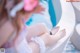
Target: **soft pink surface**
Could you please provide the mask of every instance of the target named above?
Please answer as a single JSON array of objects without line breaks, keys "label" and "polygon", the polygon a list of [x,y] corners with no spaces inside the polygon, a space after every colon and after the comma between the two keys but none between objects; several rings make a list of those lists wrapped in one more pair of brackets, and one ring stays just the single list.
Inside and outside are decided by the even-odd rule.
[{"label": "soft pink surface", "polygon": [[37,5],[38,4],[38,0],[24,0],[24,4],[25,2],[24,6],[24,10],[28,11],[32,11]]}]

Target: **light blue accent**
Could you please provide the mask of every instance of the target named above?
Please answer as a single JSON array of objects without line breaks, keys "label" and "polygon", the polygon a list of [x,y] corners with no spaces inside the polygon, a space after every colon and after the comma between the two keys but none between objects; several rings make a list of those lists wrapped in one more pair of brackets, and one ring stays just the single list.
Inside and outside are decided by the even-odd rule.
[{"label": "light blue accent", "polygon": [[31,25],[32,20],[33,21],[31,17],[26,23],[27,25]]},{"label": "light blue accent", "polygon": [[[54,7],[53,7],[52,0],[48,0],[48,1],[47,0],[44,0],[48,2],[48,5],[49,5],[49,14],[50,14],[50,18],[53,26],[56,26],[56,15],[55,15]],[[45,20],[40,18],[41,16],[36,15],[37,18],[33,20],[33,18],[32,18],[33,16],[31,16],[30,20],[26,23],[28,25],[34,24],[37,21],[41,20],[45,22]],[[33,22],[34,22],[34,23]]]},{"label": "light blue accent", "polygon": [[56,17],[54,8],[52,2],[52,0],[48,0],[49,10],[49,12],[52,24],[54,25],[52,26],[56,26]]}]

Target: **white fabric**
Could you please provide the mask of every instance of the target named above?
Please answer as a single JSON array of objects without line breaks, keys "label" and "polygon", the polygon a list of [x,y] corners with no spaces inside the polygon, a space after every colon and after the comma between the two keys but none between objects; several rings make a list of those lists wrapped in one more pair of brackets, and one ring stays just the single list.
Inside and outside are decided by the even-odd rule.
[{"label": "white fabric", "polygon": [[24,2],[23,1],[21,2],[12,9],[10,13],[10,16],[15,17],[17,12],[21,10],[24,6]]},{"label": "white fabric", "polygon": [[[5,51],[5,53],[16,53],[16,51],[14,47],[9,47],[11,48],[6,48]],[[8,42],[10,42],[10,44],[13,44],[12,41],[15,37],[16,33],[16,30],[13,35],[10,37]]]},{"label": "white fabric", "polygon": [[26,40],[27,39],[23,39],[23,40],[17,47],[17,49],[18,53],[32,53],[32,50],[29,46]]},{"label": "white fabric", "polygon": [[5,49],[5,53],[16,53],[16,51],[14,47],[9,48]]},{"label": "white fabric", "polygon": [[44,42],[40,37],[37,37],[30,39],[35,42],[39,45],[40,49],[40,53],[45,53],[46,49]]}]

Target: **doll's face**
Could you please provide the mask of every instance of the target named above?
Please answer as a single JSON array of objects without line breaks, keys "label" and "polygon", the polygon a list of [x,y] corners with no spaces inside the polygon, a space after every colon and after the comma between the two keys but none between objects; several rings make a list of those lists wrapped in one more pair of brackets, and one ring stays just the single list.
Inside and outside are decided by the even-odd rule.
[{"label": "doll's face", "polygon": [[38,4],[39,0],[24,0],[24,4],[25,2],[24,6],[24,10],[29,11],[35,10],[34,9]]}]

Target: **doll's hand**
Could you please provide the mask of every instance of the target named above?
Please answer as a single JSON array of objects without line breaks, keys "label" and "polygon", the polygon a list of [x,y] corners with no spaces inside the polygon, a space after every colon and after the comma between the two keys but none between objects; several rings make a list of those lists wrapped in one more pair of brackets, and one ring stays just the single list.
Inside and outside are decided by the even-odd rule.
[{"label": "doll's hand", "polygon": [[[64,29],[58,32],[56,29],[56,33],[55,33],[52,35],[51,35],[48,33],[46,33],[41,36],[40,36],[44,42],[47,48],[48,47],[49,47],[56,44],[59,40],[65,36],[66,34],[65,30]],[[55,32],[55,30],[51,31],[54,32]]]}]

